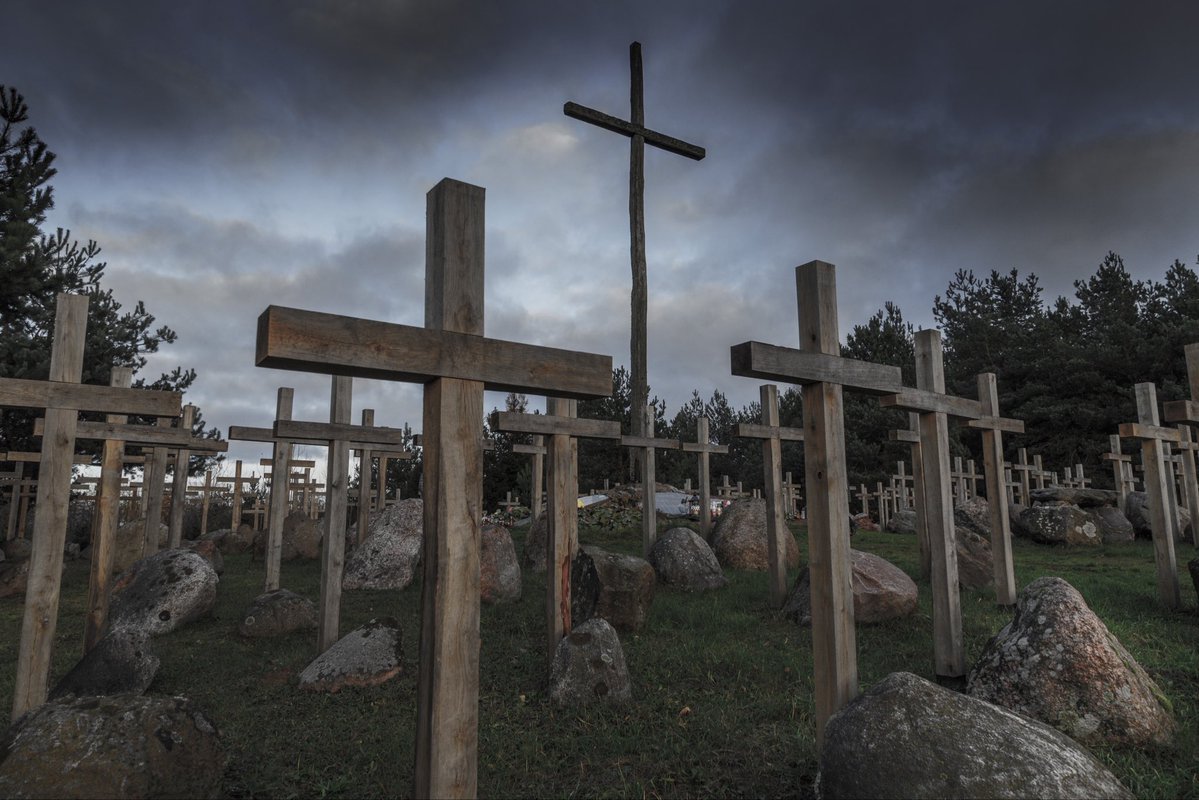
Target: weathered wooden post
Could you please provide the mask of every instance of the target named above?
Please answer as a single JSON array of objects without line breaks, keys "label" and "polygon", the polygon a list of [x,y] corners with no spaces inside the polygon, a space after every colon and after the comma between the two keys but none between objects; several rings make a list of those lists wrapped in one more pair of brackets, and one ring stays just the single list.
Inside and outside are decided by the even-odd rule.
[{"label": "weathered wooden post", "polygon": [[[628,122],[569,101],[563,105],[565,115],[628,137],[630,141],[630,182],[629,195],[631,246],[632,289],[631,293],[632,321],[630,377],[631,407],[635,412],[648,404],[647,349],[647,274],[645,244],[644,186],[644,149],[646,144],[696,161],[705,158],[704,148],[665,135],[645,127],[641,44],[634,41],[630,46],[631,110]],[[647,436],[643,416],[633,413],[631,435],[635,437]],[[652,457],[652,452],[646,449],[641,456]]]},{"label": "weathered wooden post", "polygon": [[767,384],[760,387],[761,424],[737,423],[735,436],[762,440],[762,457],[766,492],[769,587],[770,604],[774,608],[781,608],[785,601],[788,588],[786,578],[786,536],[790,535],[786,522],[782,499],[782,484],[781,473],[783,441],[804,441],[803,429],[780,426],[777,385]]},{"label": "weathered wooden post", "polygon": [[546,447],[543,435],[533,435],[531,444],[517,442],[513,444],[513,452],[531,455],[531,498],[530,506],[533,520],[538,520],[541,515],[545,492],[544,485]]},{"label": "weathered wooden post", "polygon": [[1149,503],[1155,558],[1159,599],[1167,608],[1177,609],[1181,602],[1174,542],[1176,535],[1176,521],[1168,508],[1168,495],[1173,490],[1167,483],[1170,479],[1164,453],[1166,443],[1180,441],[1178,430],[1160,426],[1154,383],[1137,383],[1135,387],[1138,419],[1137,423],[1122,423],[1119,428],[1120,436],[1141,440],[1146,491]]},{"label": "weathered wooden post", "polygon": [[643,556],[647,557],[656,540],[657,532],[656,503],[656,449],[681,449],[681,441],[676,439],[654,438],[654,406],[645,406],[642,412],[644,419],[640,428],[646,435],[621,436],[621,446],[644,451],[640,459],[642,467],[642,526]]},{"label": "weathered wooden post", "polygon": [[[144,519],[143,538],[143,555],[151,555],[159,551],[159,540],[164,498],[165,476],[169,452],[168,447],[156,446],[151,448],[144,465],[143,478],[146,485],[144,497],[146,505]],[[156,424],[162,428],[170,428],[171,418],[159,417]]]},{"label": "weathered wooden post", "polygon": [[[1199,343],[1192,343],[1185,346],[1184,350],[1188,377],[1188,388],[1189,400],[1173,401],[1164,404],[1164,417],[1167,422],[1181,423],[1190,426],[1199,425],[1199,405],[1195,402],[1199,397]],[[1193,452],[1196,446],[1191,440],[1189,430],[1179,443],[1184,450],[1183,470],[1185,476],[1194,474],[1195,469]],[[1191,512],[1191,524],[1192,542],[1199,548],[1199,496],[1192,496],[1188,485],[1188,506]],[[1188,476],[1187,481],[1194,481]],[[1196,505],[1190,506],[1193,501]]]},{"label": "weathered wooden post", "polygon": [[812,629],[817,740],[822,741],[826,720],[855,696],[858,688],[852,593],[848,503],[849,488],[846,473],[842,397],[843,387],[875,394],[890,394],[902,388],[900,368],[841,358],[838,337],[835,268],[826,262],[814,261],[796,268],[801,349],[797,350],[748,341],[730,350],[732,374],[756,379],[785,381],[802,385],[805,441],[805,482],[808,492],[808,518],[812,611]]},{"label": "weathered wooden post", "polygon": [[258,319],[257,365],[424,384],[424,507],[425,511],[420,664],[418,669],[415,794],[420,797],[471,797],[476,795],[479,639],[479,545],[482,510],[482,430],[484,389],[558,395],[575,399],[610,396],[612,358],[484,338],[483,333],[483,289],[484,189],[446,178],[428,193],[425,327],[420,328],[271,306]]},{"label": "weathered wooden post", "polygon": [[700,510],[699,514],[700,532],[705,541],[710,541],[712,531],[710,457],[712,453],[728,453],[728,446],[712,444],[709,430],[709,420],[701,415],[696,422],[696,440],[692,442],[682,442],[682,451],[698,453],[698,481],[700,500]]},{"label": "weathered wooden post", "polygon": [[[168,548],[179,548],[182,542],[182,530],[186,503],[187,483],[190,461],[190,451],[184,447],[175,452],[172,494],[168,530]],[[197,409],[194,405],[189,404],[184,406],[179,429],[190,437]]]},{"label": "weathered wooden post", "polygon": [[159,415],[178,414],[182,396],[178,393],[80,385],[89,297],[60,294],[58,298],[48,381],[0,379],[0,407],[46,409],[37,492],[38,506],[31,545],[30,564],[14,688],[13,719],[45,702],[58,609],[78,411]]},{"label": "weathered wooden post", "polygon": [[[1024,424],[1016,420],[1007,420],[1000,417],[996,375],[992,372],[977,375],[977,389],[983,418],[967,421],[967,426],[982,431],[984,467],[991,531],[993,571],[997,602],[1001,606],[1014,606],[1016,599],[1016,585],[1011,545],[1010,520],[1003,466],[1003,453],[1002,432],[1024,433]],[[971,461],[970,472],[975,472]]]}]

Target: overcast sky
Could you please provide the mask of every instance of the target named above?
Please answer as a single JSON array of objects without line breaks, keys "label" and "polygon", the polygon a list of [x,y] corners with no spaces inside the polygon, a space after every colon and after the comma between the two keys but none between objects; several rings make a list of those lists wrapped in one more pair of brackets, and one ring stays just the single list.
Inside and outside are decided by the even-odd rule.
[{"label": "overcast sky", "polygon": [[[254,367],[255,321],[270,303],[421,326],[423,314],[425,192],[445,176],[487,189],[486,335],[606,354],[629,364],[628,139],[563,116],[568,99],[625,118],[629,113],[629,43],[644,45],[646,126],[707,148],[700,163],[647,147],[646,170],[650,385],[672,414],[692,391],[723,390],[737,407],[757,398],[757,383],[729,375],[728,346],[749,339],[797,345],[793,267],[816,258],[837,264],[841,337],[891,299],[917,327],[932,327],[931,303],[959,269],[1035,272],[1052,299],[1092,273],[1108,250],[1119,252],[1135,277],[1160,279],[1176,257],[1192,264],[1199,249],[1199,6],[1193,3],[1011,2],[998,3],[240,2],[53,3],[6,0],[0,81],[24,92],[35,126],[58,158],[52,224],[99,243],[109,264],[106,282],[127,307],[139,301],[180,336],[147,367],[151,376],[181,363],[200,372],[190,395],[211,425],[270,425],[277,386],[295,386],[297,419],[328,419],[329,378]],[[420,427],[420,387],[356,380],[354,412],[374,407],[377,424]],[[230,455],[256,462],[267,446],[235,445]]]}]

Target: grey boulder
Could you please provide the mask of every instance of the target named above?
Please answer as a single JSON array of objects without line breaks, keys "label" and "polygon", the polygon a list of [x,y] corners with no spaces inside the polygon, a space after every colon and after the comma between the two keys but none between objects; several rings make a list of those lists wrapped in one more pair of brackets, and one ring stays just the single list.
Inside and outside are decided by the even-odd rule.
[{"label": "grey boulder", "polygon": [[583,705],[600,702],[607,703],[622,703],[631,699],[631,686],[622,647],[615,629],[603,618],[594,618],[579,625],[559,642],[552,664],[550,682],[550,697],[555,704],[563,706]]},{"label": "grey boulder", "polygon": [[690,592],[699,592],[723,588],[729,583],[712,549],[700,535],[690,528],[677,527],[670,529],[657,539],[651,549],[648,559],[659,581],[674,588]]},{"label": "grey boulder", "polygon": [[151,637],[166,634],[187,623],[206,616],[215,607],[218,578],[215,570],[203,556],[186,549],[163,550],[140,560],[114,585],[109,614],[109,630],[141,630]]}]

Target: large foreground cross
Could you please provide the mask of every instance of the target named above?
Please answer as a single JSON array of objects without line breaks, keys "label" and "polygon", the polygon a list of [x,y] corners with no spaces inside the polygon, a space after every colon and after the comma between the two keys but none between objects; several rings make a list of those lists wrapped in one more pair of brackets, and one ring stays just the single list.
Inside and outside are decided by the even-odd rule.
[{"label": "large foreground cross", "polygon": [[564,103],[564,114],[630,138],[630,189],[629,198],[630,218],[632,286],[631,380],[632,436],[645,436],[643,421],[638,412],[648,404],[647,351],[647,273],[645,246],[644,179],[644,148],[646,144],[695,160],[702,160],[706,154],[704,148],[674,138],[645,127],[642,59],[640,42],[630,44],[631,101],[630,119],[626,121],[572,102]]},{"label": "large foreground cross", "polygon": [[256,363],[260,366],[424,384],[424,536],[421,643],[418,670],[415,795],[421,797],[473,797],[477,791],[479,632],[479,552],[482,506],[483,389],[584,398],[607,397],[611,392],[611,357],[484,338],[484,189],[445,178],[427,194],[425,324],[423,328],[271,306],[259,317]]},{"label": "large foreground cross", "polygon": [[805,473],[808,496],[809,555],[811,582],[812,629],[817,738],[821,742],[827,719],[856,696],[858,688],[850,556],[848,495],[842,398],[844,387],[873,394],[888,394],[901,390],[901,369],[840,357],[836,302],[835,267],[830,263],[814,261],[796,268],[801,350],[794,350],[751,341],[731,347],[731,374],[770,381],[783,381],[802,385],[805,440]]}]

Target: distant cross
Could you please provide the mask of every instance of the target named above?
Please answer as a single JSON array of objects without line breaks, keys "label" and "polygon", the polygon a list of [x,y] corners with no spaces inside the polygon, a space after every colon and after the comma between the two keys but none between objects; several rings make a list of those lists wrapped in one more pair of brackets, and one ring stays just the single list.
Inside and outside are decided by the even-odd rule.
[{"label": "distant cross", "polygon": [[1030,494],[1031,492],[1031,479],[1032,475],[1037,469],[1035,465],[1028,461],[1027,448],[1022,447],[1017,450],[1018,461],[1012,464],[1012,471],[1019,474],[1021,504],[1027,506],[1031,504]]},{"label": "distant cross", "polygon": [[1093,483],[1092,479],[1085,477],[1084,468],[1080,462],[1075,465],[1075,479],[1078,485],[1078,488],[1085,489],[1089,488],[1089,485]]},{"label": "distant cross", "polygon": [[612,358],[484,337],[484,189],[445,178],[427,196],[425,310],[424,328],[271,306],[259,318],[256,362],[259,366],[423,384],[424,549],[415,744],[414,795],[422,797],[473,797],[477,792],[480,571],[479,555],[482,509],[483,390],[511,391],[588,399],[611,395]]},{"label": "distant cross", "polygon": [[778,390],[775,384],[764,384],[760,389],[761,423],[738,423],[734,434],[740,438],[753,438],[762,440],[762,456],[767,508],[767,537],[770,604],[774,608],[781,608],[786,599],[788,587],[786,581],[786,537],[791,535],[786,525],[785,509],[782,494],[782,442],[787,441],[804,441],[803,429],[781,426],[778,405]]},{"label": "distant cross", "polygon": [[900,510],[910,508],[908,488],[908,483],[912,481],[912,476],[906,475],[906,463],[901,460],[896,462],[896,471],[891,477],[893,485],[897,486]]},{"label": "distant cross", "polygon": [[[1121,512],[1126,513],[1127,494],[1135,488],[1135,480],[1132,476],[1132,468],[1133,456],[1122,453],[1121,438],[1118,434],[1110,434],[1109,439],[1109,452],[1103,454],[1101,458],[1112,463],[1114,485],[1118,495],[1118,505]],[[1168,414],[1170,404],[1166,403],[1166,410]]]},{"label": "distant cross", "polygon": [[858,494],[854,497],[861,502],[861,514],[867,517],[870,515],[870,501],[871,495],[867,490],[865,484],[860,484]]},{"label": "distant cross", "polygon": [[1181,478],[1182,490],[1185,500],[1184,504],[1190,513],[1192,537],[1195,544],[1199,546],[1199,534],[1195,533],[1199,525],[1199,478],[1196,471],[1195,453],[1199,448],[1199,444],[1194,440],[1190,426],[1184,423],[1180,423],[1175,426],[1180,435],[1180,440],[1175,445],[1179,452],[1175,454],[1181,467]]},{"label": "distant cross", "polygon": [[1173,494],[1170,474],[1165,459],[1168,443],[1181,441],[1177,429],[1160,426],[1154,383],[1137,383],[1135,388],[1138,422],[1120,424],[1120,436],[1141,440],[1146,490],[1149,501],[1159,600],[1168,608],[1177,609],[1181,602],[1175,551],[1176,521],[1169,507],[1169,496]]},{"label": "distant cross", "polygon": [[784,502],[787,512],[793,514],[798,515],[800,511],[799,506],[800,497],[799,492],[802,487],[801,484],[795,483],[792,478],[792,473],[788,471],[782,484],[782,488],[784,493]]},{"label": "distant cross", "polygon": [[1034,469],[1032,475],[1036,483],[1036,489],[1041,490],[1046,488],[1046,479],[1050,477],[1050,473],[1043,468],[1042,456],[1036,454],[1033,458]]},{"label": "distant cross", "polygon": [[232,485],[232,516],[231,527],[235,537],[242,523],[243,500],[244,486],[252,486],[257,484],[258,479],[256,475],[243,477],[243,462],[239,458],[235,463],[234,475],[230,477],[220,476],[216,479],[218,483],[228,483]]},{"label": "distant cross", "polygon": [[520,500],[518,494],[514,501],[511,491],[506,491],[506,500],[499,504],[507,513],[511,514],[514,508],[520,507]]},{"label": "distant cross", "polygon": [[889,521],[889,517],[888,496],[884,489],[882,481],[876,483],[875,497],[877,498],[878,516],[878,522],[880,529],[885,529]]},{"label": "distant cross", "polygon": [[955,505],[961,505],[965,500],[967,496],[966,482],[965,484],[966,474],[963,465],[963,459],[959,456],[955,456],[953,460],[953,469],[950,474],[953,489],[952,489]]},{"label": "distant cross", "polygon": [[491,415],[490,426],[493,431],[534,434],[546,437],[548,484],[546,558],[547,571],[546,588],[547,637],[546,668],[548,675],[559,644],[572,630],[571,605],[571,571],[578,548],[578,486],[577,439],[584,438],[620,440],[620,424],[614,421],[577,418],[577,401],[547,396],[546,415],[496,411]]},{"label": "distant cross", "polygon": [[889,394],[902,388],[900,368],[841,358],[838,337],[835,267],[830,263],[814,261],[796,268],[800,349],[784,348],[751,341],[733,346],[730,351],[731,374],[768,381],[783,381],[802,385],[805,444],[805,483],[807,487],[813,659],[817,742],[822,742],[826,721],[855,697],[858,691],[856,636],[854,626],[848,497],[850,490],[846,471],[843,402],[843,387],[875,394]]},{"label": "distant cross", "polygon": [[656,483],[656,449],[681,450],[681,441],[676,439],[656,438],[654,434],[654,406],[648,405],[643,407],[641,429],[645,435],[621,436],[621,446],[642,450],[640,459],[642,480],[642,534],[643,556],[648,557],[657,536]]},{"label": "distant cross", "polygon": [[1017,492],[1019,489],[1019,483],[1014,477],[1010,462],[1005,462],[1005,467],[1004,471],[1005,481],[1006,496],[1008,504],[1015,504],[1017,501]]},{"label": "distant cross", "polygon": [[[630,119],[626,121],[572,102],[564,103],[565,115],[628,137],[631,141],[629,206],[630,216],[632,281],[631,392],[631,409],[638,410],[648,405],[647,350],[647,274],[645,244],[644,179],[644,146],[648,144],[657,148],[698,161],[706,156],[704,148],[665,135],[645,127],[642,59],[640,42],[630,44],[631,104]],[[631,435],[638,437],[645,436],[644,418],[634,412]],[[643,457],[652,454],[645,450]]]},{"label": "distant cross", "polygon": [[973,498],[978,496],[978,480],[984,477],[976,472],[976,467],[974,459],[967,459],[966,464],[966,471],[964,475],[964,479],[967,484],[967,499]]},{"label": "distant cross", "polygon": [[711,539],[712,522],[710,484],[710,465],[709,456],[714,453],[727,454],[729,449],[727,445],[712,444],[709,430],[709,419],[701,415],[696,421],[696,440],[692,442],[682,442],[682,451],[695,452],[698,456],[698,484],[700,499],[699,519],[701,536],[707,541]]},{"label": "distant cross", "polygon": [[79,411],[157,415],[180,414],[181,394],[174,392],[158,392],[114,387],[81,385],[89,299],[86,295],[59,294],[57,298],[48,380],[0,379],[0,407],[41,409],[45,411],[35,518],[13,696],[13,720],[45,702],[57,619],[68,518],[70,489]]},{"label": "distant cross", "polygon": [[[1199,400],[1199,343],[1192,343],[1185,346],[1184,351],[1188,377],[1188,393],[1190,399],[1164,403],[1164,417],[1167,422],[1182,423],[1188,426],[1199,426],[1199,405],[1194,401]],[[1180,445],[1186,451],[1183,466],[1185,476],[1189,461],[1193,471],[1194,459],[1191,438],[1189,434],[1180,440]],[[1191,507],[1191,524],[1192,542],[1199,547],[1199,514],[1195,507]],[[1190,498],[1187,503],[1194,502],[1199,506],[1199,498]]]},{"label": "distant cross", "polygon": [[531,444],[517,442],[512,445],[513,453],[532,455],[531,462],[531,508],[533,520],[538,520],[542,513],[545,496],[544,485],[546,447],[543,435],[533,435]]},{"label": "distant cross", "polygon": [[920,559],[921,576],[928,579],[931,575],[931,550],[924,510],[923,488],[924,484],[920,444],[920,432],[919,415],[914,412],[908,412],[909,428],[892,429],[889,433],[889,439],[898,442],[905,442],[909,444],[913,466],[913,509],[915,513],[915,526]]}]

